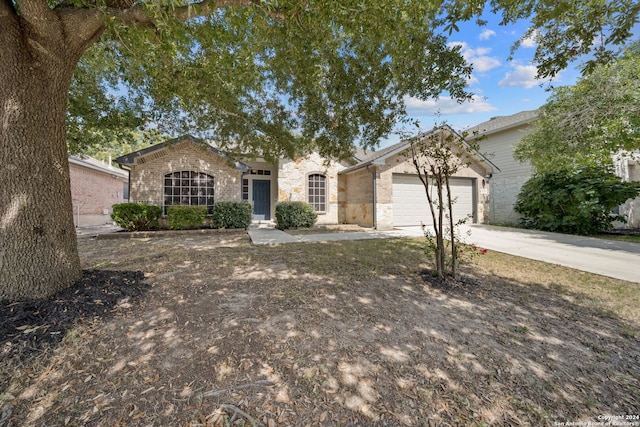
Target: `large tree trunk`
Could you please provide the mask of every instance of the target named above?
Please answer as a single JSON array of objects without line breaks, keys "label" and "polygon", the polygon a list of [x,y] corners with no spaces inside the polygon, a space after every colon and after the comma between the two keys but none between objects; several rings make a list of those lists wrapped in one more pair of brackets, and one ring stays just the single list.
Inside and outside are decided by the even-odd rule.
[{"label": "large tree trunk", "polygon": [[59,42],[56,49],[23,31],[26,26],[1,26],[0,43],[0,166],[2,181],[0,188],[0,298],[13,300],[32,297],[46,297],[76,281],[81,274],[72,209],[65,131],[66,99],[71,78],[79,57],[77,53],[65,53],[65,45]]}]

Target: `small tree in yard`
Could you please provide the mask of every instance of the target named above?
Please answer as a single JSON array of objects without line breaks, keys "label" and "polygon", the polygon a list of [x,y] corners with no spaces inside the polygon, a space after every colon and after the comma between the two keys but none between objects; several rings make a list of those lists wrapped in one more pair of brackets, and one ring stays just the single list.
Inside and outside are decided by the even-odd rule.
[{"label": "small tree in yard", "polygon": [[459,226],[466,222],[467,218],[455,220],[453,214],[453,206],[455,202],[451,195],[450,178],[461,169],[471,164],[473,147],[468,144],[448,126],[435,127],[429,134],[417,136],[412,142],[409,152],[413,164],[424,187],[434,227],[434,235],[423,225],[427,242],[426,252],[433,253],[437,274],[442,278],[449,276],[456,277],[459,260]]}]

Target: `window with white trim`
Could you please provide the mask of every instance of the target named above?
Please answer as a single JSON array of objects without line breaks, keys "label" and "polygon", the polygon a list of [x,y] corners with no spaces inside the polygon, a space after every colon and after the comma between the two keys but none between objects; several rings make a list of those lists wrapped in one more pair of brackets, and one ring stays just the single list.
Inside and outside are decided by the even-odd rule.
[{"label": "window with white trim", "polygon": [[326,212],[326,179],[325,175],[319,174],[310,174],[308,177],[308,203],[311,204],[316,212]]},{"label": "window with white trim", "polygon": [[214,202],[214,177],[201,172],[189,171],[180,171],[167,174],[164,177],[164,202],[163,211],[166,216],[168,206],[177,205],[206,206],[208,214],[212,213]]}]

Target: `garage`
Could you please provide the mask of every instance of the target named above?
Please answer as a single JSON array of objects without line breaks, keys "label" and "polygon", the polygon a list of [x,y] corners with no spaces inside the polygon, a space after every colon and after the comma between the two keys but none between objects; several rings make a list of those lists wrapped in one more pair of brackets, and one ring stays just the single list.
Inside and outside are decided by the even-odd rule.
[{"label": "garage", "polygon": [[[393,221],[393,226],[413,226],[423,224],[432,225],[432,220],[423,184],[417,175],[403,174],[392,174],[392,183]],[[455,202],[453,206],[454,220],[460,220],[470,215],[469,223],[475,222],[474,214],[475,210],[474,185],[474,180],[470,178],[450,178],[450,186]],[[437,199],[437,188],[432,187],[433,198]]]}]

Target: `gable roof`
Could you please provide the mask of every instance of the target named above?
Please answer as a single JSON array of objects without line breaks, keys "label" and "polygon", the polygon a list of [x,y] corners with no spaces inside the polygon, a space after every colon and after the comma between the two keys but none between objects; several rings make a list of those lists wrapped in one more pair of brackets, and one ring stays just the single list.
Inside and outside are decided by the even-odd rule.
[{"label": "gable roof", "polygon": [[[426,132],[422,133],[413,138],[401,141],[395,144],[378,151],[371,152],[365,156],[355,165],[339,172],[340,174],[344,173],[348,173],[370,165],[383,165],[387,159],[408,149],[411,145],[412,141],[430,136],[442,131],[446,131],[450,132],[461,141],[467,148],[471,148],[461,136],[448,125],[443,125]],[[491,171],[499,171],[499,168],[495,165],[483,155],[475,150],[470,150],[477,160],[487,165]]]},{"label": "gable roof", "polygon": [[498,116],[465,130],[468,134],[467,139],[472,140],[479,136],[488,135],[533,122],[538,118],[538,110],[527,110],[508,116]]},{"label": "gable roof", "polygon": [[186,141],[191,141],[202,146],[211,152],[221,157],[231,163],[235,169],[242,170],[249,170],[252,168],[241,162],[236,160],[230,159],[228,155],[220,151],[207,142],[199,138],[187,134],[131,153],[119,157],[113,160],[122,166],[129,167],[135,165],[136,159],[140,158],[152,153]]},{"label": "gable roof", "polygon": [[107,164],[101,161],[91,157],[87,156],[79,157],[73,156],[69,156],[68,159],[69,163],[84,167],[90,169],[103,173],[123,178],[128,178],[128,172],[121,169],[115,168],[110,164]]}]

